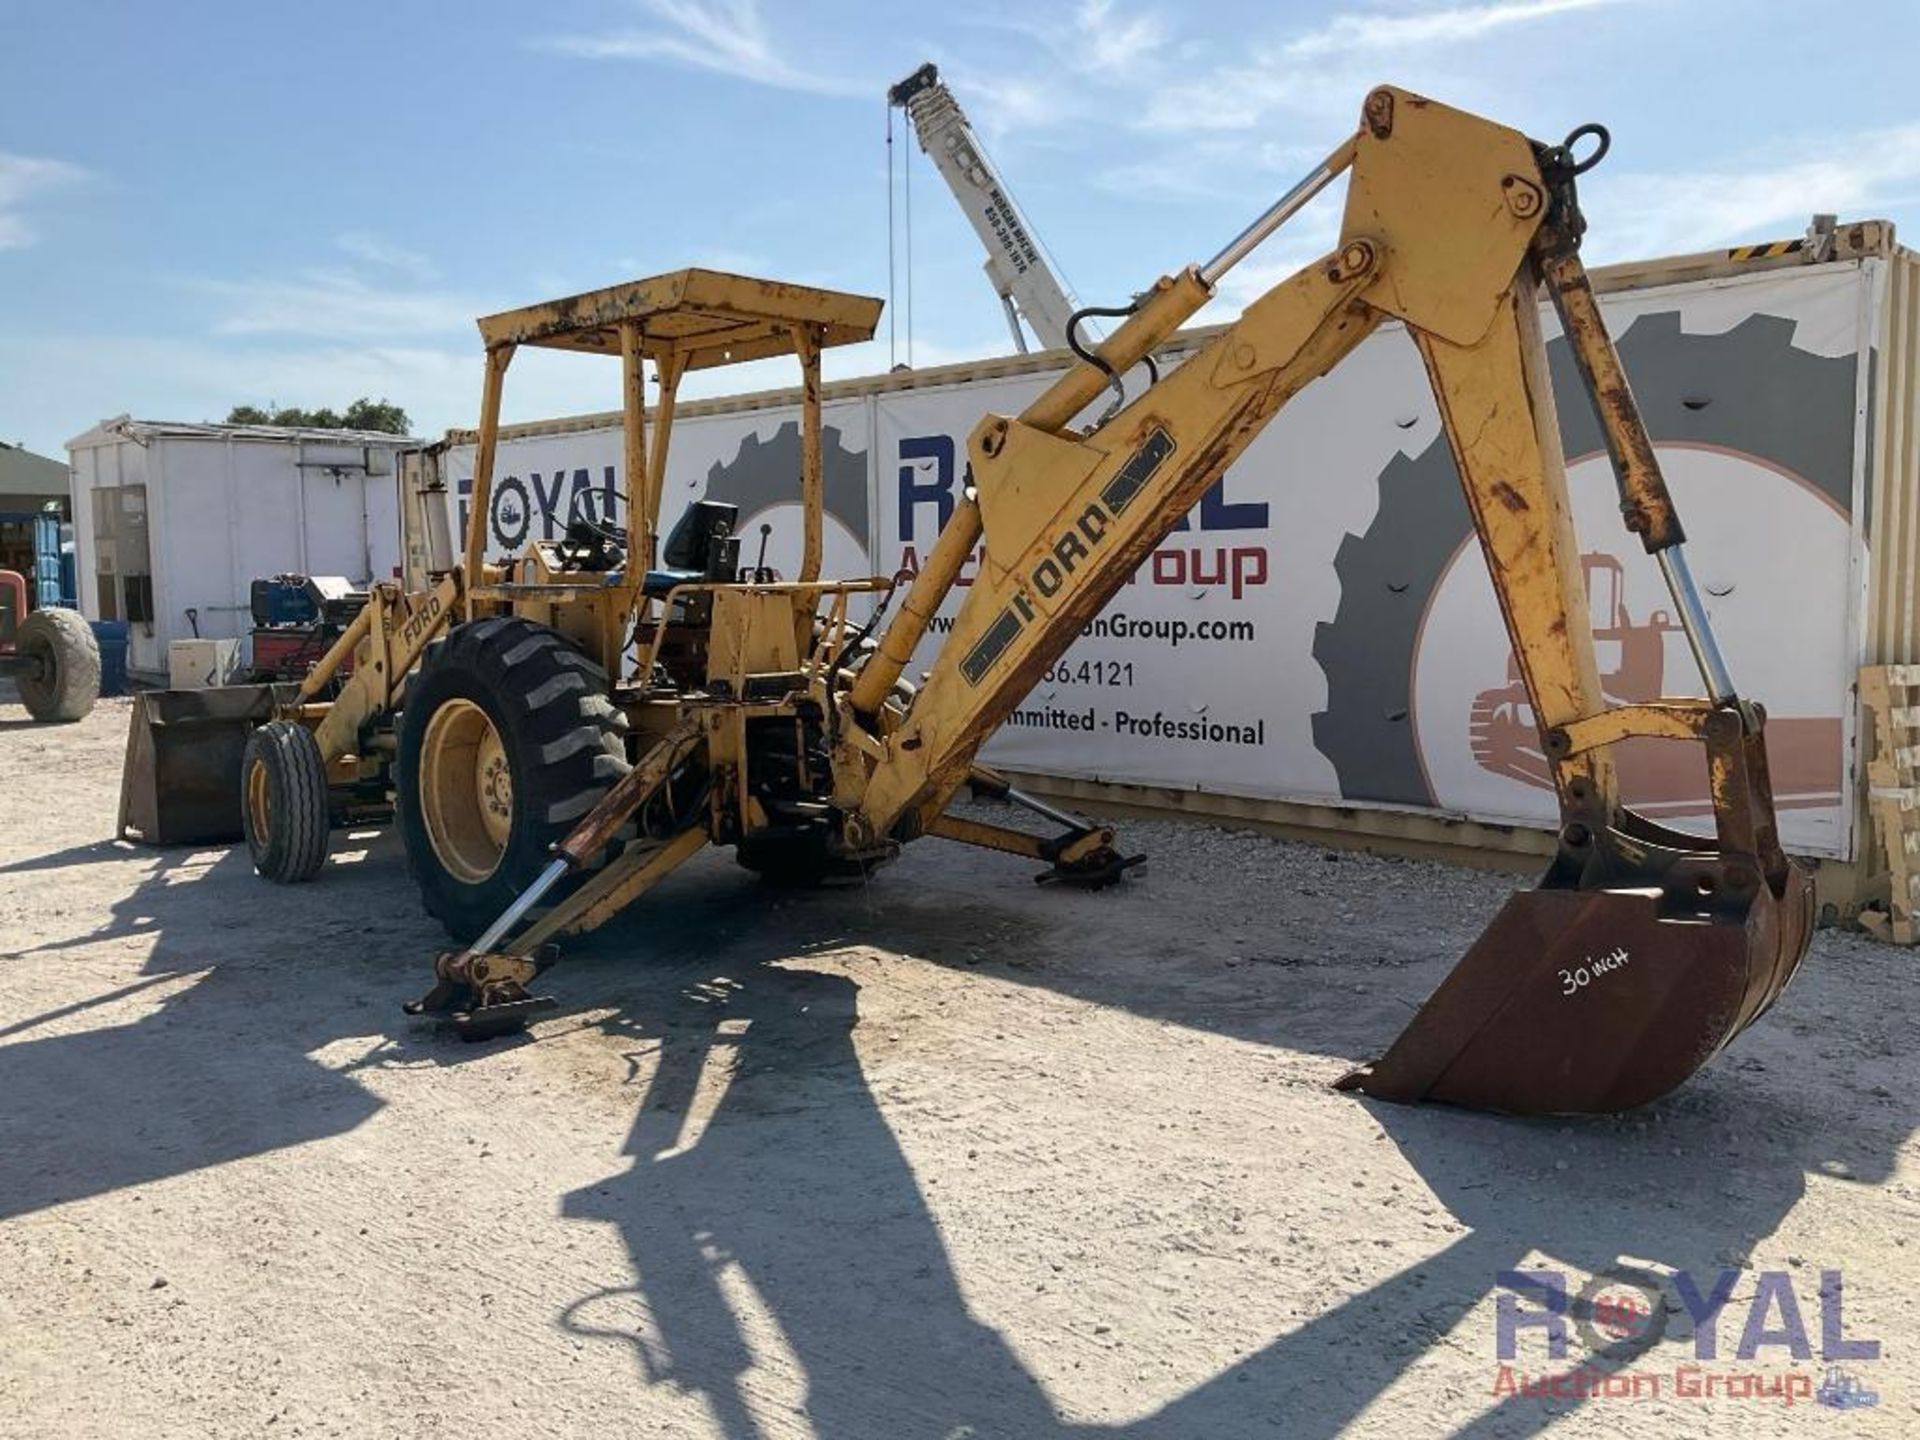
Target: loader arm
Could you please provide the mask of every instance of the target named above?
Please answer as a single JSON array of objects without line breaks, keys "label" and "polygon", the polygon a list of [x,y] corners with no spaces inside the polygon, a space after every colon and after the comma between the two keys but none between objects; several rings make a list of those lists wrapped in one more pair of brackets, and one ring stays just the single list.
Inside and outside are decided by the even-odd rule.
[{"label": "loader arm", "polygon": [[396,585],[385,581],[372,586],[367,604],[301,684],[294,707],[312,705],[350,658],[355,665],[335,701],[314,711],[319,717],[314,729],[322,756],[329,765],[357,751],[365,725],[397,708],[405,684],[429,643],[447,628],[460,611],[463,592],[461,571],[443,573],[432,588],[408,596]]}]

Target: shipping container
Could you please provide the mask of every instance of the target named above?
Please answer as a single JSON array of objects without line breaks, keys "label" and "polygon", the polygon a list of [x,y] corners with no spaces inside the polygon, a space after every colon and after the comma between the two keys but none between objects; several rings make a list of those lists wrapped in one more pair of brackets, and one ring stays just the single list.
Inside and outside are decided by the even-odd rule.
[{"label": "shipping container", "polygon": [[[1437,844],[1508,857],[1545,854],[1557,812],[1543,757],[1417,354],[1398,326],[1388,325],[1282,411],[1013,715],[984,757],[1066,795],[1418,849]],[[1713,620],[1742,691],[1765,702],[1783,835],[1791,850],[1819,861],[1824,895],[1838,905],[1859,897],[1866,847],[1856,681],[1862,663],[1916,660],[1920,343],[1916,262],[1884,222],[1816,226],[1804,239],[1600,268],[1595,283],[1687,527]],[[833,383],[825,388],[829,573],[911,571],[966,482],[966,439],[982,414],[1018,412],[1068,361],[1057,352]],[[1601,667],[1615,703],[1701,689],[1657,569],[1621,527],[1608,461],[1551,309],[1542,308]],[[739,503],[747,560],[768,524],[771,564],[790,572],[798,555],[798,396],[784,391],[680,404],[662,521],[701,495]],[[505,429],[487,523],[491,556],[559,532],[577,491],[620,492],[619,416],[603,413]],[[1628,800],[1667,824],[1705,829],[1711,816],[1699,749],[1634,740],[1619,756]],[[474,437],[457,431],[425,455],[462,525]],[[1217,332],[1195,329],[1168,349],[1173,364]],[[915,665],[928,663],[942,635],[936,623]]]},{"label": "shipping container", "polygon": [[188,638],[248,640],[251,580],[283,573],[342,575],[360,585],[398,574],[400,551],[396,455],[419,441],[382,433],[144,421],[124,417],[104,422],[69,442],[79,597],[87,619],[128,624],[128,669],[137,680],[166,684],[170,643]]}]

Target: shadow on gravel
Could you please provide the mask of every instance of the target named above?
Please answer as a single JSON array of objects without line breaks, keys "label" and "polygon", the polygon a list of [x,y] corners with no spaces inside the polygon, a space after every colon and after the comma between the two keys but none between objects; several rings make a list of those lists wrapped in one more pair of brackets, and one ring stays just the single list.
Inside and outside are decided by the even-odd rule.
[{"label": "shadow on gravel", "polygon": [[102,860],[138,853],[137,848],[128,842],[101,840],[44,855],[34,856],[0,865],[0,876],[61,870],[92,864]]},{"label": "shadow on gravel", "polygon": [[[971,1317],[918,1181],[872,1095],[852,1042],[860,988],[852,979],[807,968],[804,955],[873,939],[859,932],[883,927],[897,944],[959,946],[971,922],[955,913],[944,943],[919,924],[903,927],[862,918],[858,892],[790,898],[774,913],[753,881],[726,875],[680,877],[644,923],[619,921],[569,962],[569,982],[622,1005],[608,1028],[660,1056],[627,1143],[631,1169],[564,1198],[564,1216],[617,1226],[640,1282],[586,1295],[560,1317],[568,1333],[629,1343],[643,1382],[697,1390],[728,1437],[758,1437],[752,1354],[739,1317],[753,1307],[768,1313],[804,1372],[811,1433],[839,1437],[1045,1436],[1068,1433],[1036,1380],[995,1330]],[[614,955],[638,948],[651,956],[696,955],[692,962],[613,967]]]},{"label": "shadow on gravel", "polygon": [[[1063,897],[1052,934],[1036,935],[1033,914],[983,905],[971,871],[941,885],[938,860],[861,890],[772,896],[718,857],[673,879],[656,900],[577,947],[550,979],[568,1003],[616,1006],[605,1027],[660,1060],[630,1131],[625,1169],[560,1201],[567,1218],[617,1227],[637,1277],[581,1297],[558,1318],[564,1331],[630,1345],[640,1380],[696,1390],[736,1440],[769,1434],[743,1315],[763,1314],[798,1360],[812,1429],[837,1440],[975,1440],[1106,1434],[1170,1439],[1337,1435],[1442,1341],[1485,1360],[1486,1388],[1457,1397],[1467,1436],[1538,1433],[1567,1408],[1532,1398],[1495,1402],[1493,1336],[1455,1329],[1506,1269],[1533,1262],[1596,1273],[1629,1258],[1710,1278],[1779,1226],[1813,1174],[1882,1181],[1915,1123],[1911,1085],[1878,1092],[1806,1085],[1815,1047],[1860,1044],[1868,1067],[1896,1054],[1897,1012],[1851,1021],[1852,1040],[1825,1033],[1812,1017],[1848,1005],[1848,975],[1813,964],[1780,1009],[1672,1098],[1636,1117],[1557,1124],[1372,1105],[1388,1137],[1467,1232],[1447,1248],[1348,1298],[1149,1416],[1116,1428],[1067,1422],[1004,1335],[974,1318],[919,1180],[889,1127],[853,1044],[858,984],[808,964],[819,952],[869,943],[1178,1023],[1318,1054],[1374,1054],[1464,946],[1443,933],[1424,956],[1385,954],[1374,967],[1293,959],[1223,971],[1215,957],[1111,968],[1074,935],[1075,897]],[[353,1071],[402,1059],[454,1064],[474,1049],[399,1021],[392,1007],[425,986],[423,959],[439,943],[386,836],[357,871],[286,891],[259,884],[242,853],[164,852],[101,928],[34,947],[34,954],[111,943],[151,945],[139,982],[14,1023],[0,1039],[0,1217],[348,1132],[380,1107]],[[68,888],[123,851],[84,847],[13,868]],[[64,1034],[76,1014],[164,989],[164,999],[132,1023]],[[349,1037],[372,1037],[355,1065],[329,1069],[311,1053]],[[1435,1433],[1441,1416],[1406,1416],[1408,1433]],[[1030,938],[983,960],[996,935]],[[1808,1276],[1847,1256],[1807,1256]]]},{"label": "shadow on gravel", "polygon": [[[1500,1364],[1490,1318],[1456,1332],[1467,1314],[1512,1270],[1557,1269],[1575,1293],[1588,1275],[1612,1274],[1651,1288],[1663,1306],[1644,1335],[1623,1340],[1575,1296],[1566,1359],[1551,1360],[1540,1331],[1523,1331],[1511,1367],[1537,1377],[1586,1369],[1601,1375],[1631,1364],[1666,1372],[1695,1360],[1691,1323],[1667,1274],[1684,1270],[1705,1294],[1724,1270],[1742,1268],[1755,1242],[1771,1234],[1802,1197],[1809,1172],[1871,1184],[1886,1179],[1917,1116],[1905,1103],[1864,1114],[1837,1096],[1815,1101],[1795,1090],[1788,1076],[1766,1080],[1725,1061],[1667,1100],[1631,1117],[1541,1122],[1362,1101],[1466,1233],[1447,1249],[1330,1308],[1326,1313],[1176,1402],[1133,1433],[1163,1437],[1262,1434],[1268,1416],[1285,1416],[1288,1435],[1334,1436],[1450,1332],[1454,1349],[1485,1358],[1480,1383],[1460,1397],[1458,1410],[1478,1418],[1445,1427],[1451,1436],[1484,1437],[1537,1434],[1586,1401],[1496,1392]],[[1748,1273],[1716,1323],[1720,1369],[1751,1369],[1733,1360],[1755,1284]],[[1821,1268],[1844,1268],[1847,1256],[1813,1255],[1793,1277],[1817,1361],[1821,1322],[1815,1307]],[[1438,1416],[1407,1416],[1411,1433],[1422,1433]],[[1761,1361],[1785,1356],[1777,1337]]]},{"label": "shadow on gravel", "polygon": [[[1547,1265],[1580,1279],[1628,1264],[1687,1271],[1706,1286],[1778,1227],[1814,1172],[1868,1183],[1884,1180],[1916,1119],[1911,1101],[1860,1092],[1805,1094],[1806,1026],[1772,1019],[1665,1103],[1631,1116],[1547,1123],[1361,1102],[1467,1234],[1357,1295],[1328,1297],[1324,1313],[1148,1416],[1116,1427],[1066,1421],[1003,1334],[974,1318],[926,1199],[867,1082],[853,1044],[859,986],[807,965],[808,954],[875,942],[942,964],[971,964],[996,918],[973,897],[844,893],[789,897],[775,913],[722,873],[679,876],[654,907],[583,944],[552,977],[569,991],[620,1007],[606,1027],[660,1056],[627,1143],[628,1168],[564,1198],[563,1215],[618,1227],[638,1278],[582,1297],[560,1317],[565,1332],[630,1346],[641,1381],[698,1391],[730,1438],[776,1434],[743,1317],[776,1330],[805,1377],[804,1414],[816,1434],[878,1440],[1119,1435],[1156,1440],[1341,1434],[1440,1343],[1485,1360],[1483,1377],[1455,1398],[1456,1423],[1434,1414],[1406,1415],[1408,1433],[1539,1434],[1579,1402],[1496,1396],[1495,1336],[1458,1327],[1512,1269]],[[1225,1004],[1219,1028],[1319,1052],[1353,973],[1285,977],[1300,1005],[1250,1022],[1241,1004]],[[1206,1026],[1209,1006],[1133,977],[1102,986],[1096,965],[1062,978],[1044,966],[1025,977],[1093,1000]],[[1534,1373],[1634,1362],[1639,1346],[1614,1343],[1551,1363],[1534,1333],[1515,1364]],[[1389,997],[1411,1009],[1452,961],[1394,968]],[[1689,1360],[1688,1322],[1668,1289],[1664,1347],[1647,1364]],[[1797,991],[1814,1009],[1839,1000],[1843,984],[1814,967]],[[1798,1290],[1810,1305],[1822,1266],[1844,1266],[1846,1256],[1808,1256]],[[1745,1314],[1744,1298],[1720,1318],[1721,1356],[1730,1355]],[[1867,1045],[1892,1056],[1894,1015]],[[1353,1244],[1369,1245],[1359,1208]]]},{"label": "shadow on gravel", "polygon": [[[392,863],[335,865],[318,884],[289,890],[267,885],[254,876],[245,850],[145,850],[104,842],[9,866],[4,873],[29,877],[56,915],[91,885],[121,890],[130,856],[151,869],[113,908],[107,922],[0,956],[0,969],[24,955],[63,957],[87,947],[149,946],[138,982],[27,1016],[0,1030],[0,1219],[344,1133],[366,1120],[382,1103],[352,1078],[354,1069],[406,1059],[459,1060],[467,1047],[395,1025],[401,990],[418,979],[437,928],[421,917],[416,938],[391,939],[418,911],[393,842],[382,839],[371,853]],[[330,1069],[310,1053],[344,1038],[384,1036],[354,1065]],[[125,1000],[144,1011],[133,1022],[73,1029],[73,1021]],[[336,836],[337,850],[361,843]]]}]

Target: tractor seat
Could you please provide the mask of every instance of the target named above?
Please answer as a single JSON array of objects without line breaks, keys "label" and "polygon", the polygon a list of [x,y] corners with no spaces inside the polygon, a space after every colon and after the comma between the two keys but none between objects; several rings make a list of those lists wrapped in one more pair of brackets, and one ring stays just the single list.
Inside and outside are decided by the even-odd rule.
[{"label": "tractor seat", "polygon": [[652,569],[645,572],[642,585],[643,594],[649,598],[664,599],[671,590],[678,585],[701,582],[707,578],[703,571],[682,569]]},{"label": "tractor seat", "polygon": [[662,598],[676,585],[731,577],[738,545],[729,545],[738,516],[738,506],[728,503],[703,499],[694,501],[676,523],[662,548],[663,567],[646,571],[641,589],[648,598]]}]

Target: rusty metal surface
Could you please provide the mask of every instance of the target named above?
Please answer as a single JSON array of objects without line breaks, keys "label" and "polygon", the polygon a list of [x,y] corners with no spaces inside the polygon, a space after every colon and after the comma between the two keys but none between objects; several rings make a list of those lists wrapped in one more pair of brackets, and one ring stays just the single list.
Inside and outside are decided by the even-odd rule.
[{"label": "rusty metal surface", "polygon": [[1674,1089],[1771,1006],[1791,979],[1811,943],[1813,883],[1778,847],[1760,707],[1736,704],[1715,709],[1703,723],[1717,824],[1713,847],[1624,810],[1610,813],[1590,786],[1569,784],[1559,853],[1539,890],[1515,896],[1380,1060],[1340,1082],[1377,1098],[1405,1102],[1427,1099],[1516,1113],[1608,1113],[1645,1104]]},{"label": "rusty metal surface", "polygon": [[299,690],[294,685],[247,685],[206,689],[140,692],[134,698],[123,777],[118,835],[156,846],[230,843],[242,839],[241,767],[246,744],[253,730],[273,716],[278,705],[292,704]]},{"label": "rusty metal surface", "polygon": [[620,352],[619,328],[624,321],[640,324],[647,358],[658,359],[677,353],[694,369],[791,352],[794,327],[814,327],[824,348],[871,339],[882,308],[881,300],[861,295],[699,269],[687,269],[482,317],[477,323],[487,348],[525,344],[613,355]]},{"label": "rusty metal surface", "polygon": [[1627,530],[1640,538],[1648,554],[1682,543],[1685,535],[1617,351],[1606,328],[1593,288],[1576,250],[1549,253],[1537,248],[1539,267],[1599,421],[1619,488],[1623,521]]},{"label": "rusty metal surface", "polygon": [[[1521,133],[1395,87],[1382,87],[1369,98],[1348,183],[1342,239],[1369,239],[1390,258],[1367,295],[1370,304],[1454,345],[1471,346],[1484,334],[1539,225],[1543,183],[1530,141]],[[1534,195],[1534,205],[1515,204],[1517,196]]]},{"label": "rusty metal surface", "polygon": [[526,986],[555,962],[558,949],[547,945],[526,956],[497,953],[443,952],[435,958],[436,983],[424,996],[402,1007],[409,1015],[444,1017],[465,1041],[486,1040],[520,1030],[532,1017],[558,1007],[551,997],[532,995]]},{"label": "rusty metal surface", "polygon": [[1811,934],[1812,882],[1795,868],[1778,894],[1765,888],[1748,903],[1727,908],[1700,894],[1701,866],[1678,866],[1652,891],[1627,883],[1601,890],[1545,889],[1515,895],[1381,1059],[1341,1080],[1341,1087],[1399,1103],[1428,1100],[1511,1113],[1613,1113],[1649,1103],[1680,1085],[1774,1001],[1803,957]]}]

